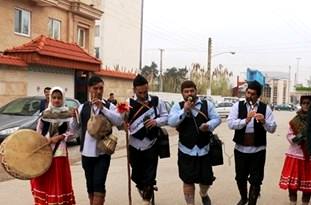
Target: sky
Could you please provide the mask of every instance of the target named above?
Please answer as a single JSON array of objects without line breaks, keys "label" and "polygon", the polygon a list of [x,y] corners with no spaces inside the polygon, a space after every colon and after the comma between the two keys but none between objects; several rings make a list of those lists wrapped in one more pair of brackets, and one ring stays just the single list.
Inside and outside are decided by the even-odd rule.
[{"label": "sky", "polygon": [[[291,72],[291,80],[294,81],[294,76],[298,67],[298,83],[304,83],[311,77],[311,1],[305,0],[210,0],[144,0],[143,41],[143,65],[150,65],[153,60],[159,65],[160,53],[159,48],[164,49],[163,58],[163,68],[191,66],[192,63],[199,63],[206,67],[207,63],[207,57],[208,37],[212,38],[212,69],[221,63],[236,75],[244,76],[247,68],[257,69],[263,71],[272,71]],[[237,54],[233,55],[225,52],[234,52]]]}]

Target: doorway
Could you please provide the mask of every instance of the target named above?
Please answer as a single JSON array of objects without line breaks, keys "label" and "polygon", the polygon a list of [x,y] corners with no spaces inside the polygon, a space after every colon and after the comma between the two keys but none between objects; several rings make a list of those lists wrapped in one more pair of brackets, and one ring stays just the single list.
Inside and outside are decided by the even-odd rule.
[{"label": "doorway", "polygon": [[81,103],[83,103],[87,101],[88,99],[88,95],[87,84],[89,76],[89,72],[85,71],[76,70],[75,73],[75,99],[76,99]]}]

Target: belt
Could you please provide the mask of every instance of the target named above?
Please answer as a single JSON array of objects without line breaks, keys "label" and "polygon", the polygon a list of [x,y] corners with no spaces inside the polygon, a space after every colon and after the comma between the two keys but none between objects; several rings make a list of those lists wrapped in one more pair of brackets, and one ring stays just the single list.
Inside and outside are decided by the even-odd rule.
[{"label": "belt", "polygon": [[253,133],[245,133],[244,135],[243,142],[243,146],[254,146],[255,142],[255,134]]}]

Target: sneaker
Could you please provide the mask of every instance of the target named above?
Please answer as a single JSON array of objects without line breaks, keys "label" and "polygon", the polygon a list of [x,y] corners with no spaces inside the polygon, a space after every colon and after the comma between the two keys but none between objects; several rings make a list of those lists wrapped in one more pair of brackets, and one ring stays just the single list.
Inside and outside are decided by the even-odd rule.
[{"label": "sneaker", "polygon": [[200,198],[202,198],[202,201],[203,205],[211,205],[211,201],[208,195],[205,196]]}]

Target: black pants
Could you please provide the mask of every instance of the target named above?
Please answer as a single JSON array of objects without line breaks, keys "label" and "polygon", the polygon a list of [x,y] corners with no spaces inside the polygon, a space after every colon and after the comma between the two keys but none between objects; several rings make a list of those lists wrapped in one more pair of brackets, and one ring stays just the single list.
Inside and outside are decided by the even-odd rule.
[{"label": "black pants", "polygon": [[152,186],[156,184],[156,179],[158,160],[158,154],[156,146],[155,145],[150,148],[150,149],[143,151],[138,150],[131,146],[129,146],[130,162],[132,169],[132,173],[131,177],[132,179],[136,184],[138,189],[142,189],[147,186]]},{"label": "black pants", "polygon": [[250,184],[256,186],[260,186],[264,177],[264,168],[265,164],[266,150],[263,150],[256,153],[243,153],[235,149],[234,151],[235,163],[236,178],[237,183],[245,183],[248,179]]},{"label": "black pants", "polygon": [[184,183],[189,184],[197,183],[205,185],[212,185],[214,180],[216,179],[213,174],[212,166],[209,157],[209,155],[201,156],[190,156],[181,152],[182,151],[178,150],[178,166],[179,176],[180,178]]},{"label": "black pants", "polygon": [[105,184],[108,171],[110,164],[111,156],[109,155],[104,154],[97,157],[90,157],[82,156],[82,166],[84,170],[86,179],[87,191],[89,193],[99,192],[100,193],[105,193],[106,191]]}]

